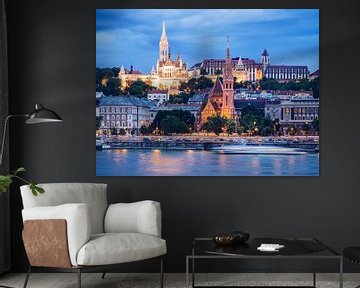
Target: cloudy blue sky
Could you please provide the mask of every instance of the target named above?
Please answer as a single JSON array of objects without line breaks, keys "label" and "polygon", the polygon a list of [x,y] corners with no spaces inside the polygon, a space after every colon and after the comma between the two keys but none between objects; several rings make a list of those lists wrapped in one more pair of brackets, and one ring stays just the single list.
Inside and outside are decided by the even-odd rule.
[{"label": "cloudy blue sky", "polygon": [[225,58],[226,36],[229,35],[231,52],[231,57],[242,56],[260,61],[262,51],[265,47],[270,55],[271,64],[308,65],[311,72],[319,68],[319,10],[315,9],[227,9],[203,9],[199,10],[187,9],[97,9],[96,14],[96,67],[118,67],[122,64],[126,67],[133,65],[135,69],[147,74],[156,63],[158,56],[158,47],[162,29],[162,20],[166,22],[167,35],[173,57],[180,53],[183,59],[191,66],[205,58]]}]

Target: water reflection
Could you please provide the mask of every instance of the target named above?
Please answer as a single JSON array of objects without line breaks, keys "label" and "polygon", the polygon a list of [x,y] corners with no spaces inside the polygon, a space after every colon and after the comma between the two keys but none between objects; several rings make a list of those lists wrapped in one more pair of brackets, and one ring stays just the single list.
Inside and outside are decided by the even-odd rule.
[{"label": "water reflection", "polygon": [[319,176],[319,159],[316,154],[292,155],[232,155],[200,150],[167,150],[151,149],[147,150],[135,149],[113,149],[115,150],[96,151],[96,174],[99,176],[204,176]]}]

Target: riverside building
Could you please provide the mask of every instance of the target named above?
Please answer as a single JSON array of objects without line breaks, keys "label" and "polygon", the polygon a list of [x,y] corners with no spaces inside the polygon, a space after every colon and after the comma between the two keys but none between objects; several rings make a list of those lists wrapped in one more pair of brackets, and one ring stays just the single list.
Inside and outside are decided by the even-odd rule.
[{"label": "riverside building", "polygon": [[307,97],[299,97],[295,96],[290,100],[282,101],[280,105],[280,123],[284,129],[293,126],[301,128],[302,124],[310,124],[314,120],[319,119],[319,99],[315,99],[311,96]]},{"label": "riverside building", "polygon": [[129,131],[135,129],[135,131],[139,129],[142,125],[150,123],[150,108],[154,106],[154,103],[146,99],[139,98],[132,96],[110,96],[101,98],[99,102],[99,113],[101,120],[100,131],[110,133],[115,129],[118,133],[122,129]]}]

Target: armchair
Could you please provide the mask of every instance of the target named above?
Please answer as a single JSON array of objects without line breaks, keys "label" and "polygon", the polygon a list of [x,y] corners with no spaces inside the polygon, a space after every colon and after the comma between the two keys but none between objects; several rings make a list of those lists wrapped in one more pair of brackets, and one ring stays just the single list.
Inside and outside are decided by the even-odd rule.
[{"label": "armchair", "polygon": [[78,276],[78,287],[81,288],[81,273],[85,271],[107,270],[113,268],[122,263],[144,260],[159,257],[161,265],[160,286],[163,287],[163,263],[162,256],[167,253],[166,241],[161,238],[161,211],[159,203],[147,200],[133,203],[107,204],[107,184],[77,183],[55,183],[51,184],[38,184],[45,189],[45,193],[36,197],[32,196],[29,185],[25,185],[20,188],[24,207],[22,213],[24,226],[23,233],[23,239],[25,248],[30,264],[27,276],[23,287],[26,288],[30,274],[34,269],[41,268],[53,269],[68,272],[76,272]]}]

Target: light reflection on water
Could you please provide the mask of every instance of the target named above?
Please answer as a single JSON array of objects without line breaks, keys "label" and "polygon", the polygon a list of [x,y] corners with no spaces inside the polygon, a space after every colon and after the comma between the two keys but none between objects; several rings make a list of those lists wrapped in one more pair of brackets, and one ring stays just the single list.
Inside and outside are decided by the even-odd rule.
[{"label": "light reflection on water", "polygon": [[319,176],[319,158],[317,154],[292,155],[268,155],[224,154],[201,150],[162,150],[156,149],[152,150],[134,149],[115,149],[111,150],[96,151],[96,175],[99,176]]}]

